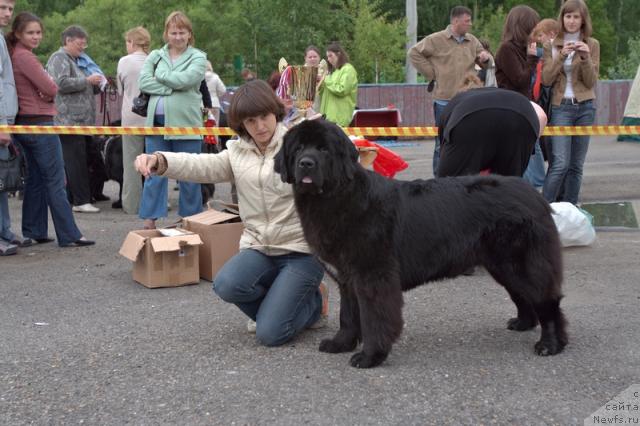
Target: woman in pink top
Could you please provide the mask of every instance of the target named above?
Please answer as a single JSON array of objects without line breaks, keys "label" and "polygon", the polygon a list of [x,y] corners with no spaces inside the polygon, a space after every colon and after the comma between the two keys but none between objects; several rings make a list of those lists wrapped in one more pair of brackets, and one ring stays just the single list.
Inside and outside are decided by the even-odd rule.
[{"label": "woman in pink top", "polygon": [[[48,235],[48,208],[51,212],[58,243],[61,247],[94,245],[94,242],[83,237],[75,222],[65,189],[64,165],[59,135],[37,134],[13,134],[14,139],[21,146],[26,158],[28,171],[22,210],[22,232],[24,236],[32,239],[39,243],[45,243],[53,241]],[[12,25],[12,30],[6,37],[11,56],[19,105],[16,125],[31,125],[48,126],[53,125],[53,117],[56,113],[54,98],[57,92],[57,87],[32,51],[40,45],[43,33],[43,27],[40,19],[32,14],[24,12],[17,15]]]}]

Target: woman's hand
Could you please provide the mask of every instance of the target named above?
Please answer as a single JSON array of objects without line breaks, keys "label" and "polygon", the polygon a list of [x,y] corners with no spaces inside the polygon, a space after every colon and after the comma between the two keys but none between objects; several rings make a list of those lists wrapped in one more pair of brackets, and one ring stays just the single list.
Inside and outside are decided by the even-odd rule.
[{"label": "woman's hand", "polygon": [[87,81],[92,85],[96,86],[100,84],[102,80],[102,76],[99,74],[95,73],[91,75],[86,77]]},{"label": "woman's hand", "polygon": [[533,43],[529,43],[527,47],[527,55],[532,56],[537,56],[537,46],[536,42],[531,42]]},{"label": "woman's hand", "polygon": [[137,156],[134,165],[135,169],[141,174],[145,177],[149,177],[153,171],[157,168],[158,164],[158,160],[157,155],[153,154],[142,154]]},{"label": "woman's hand", "polygon": [[581,41],[579,41],[575,43],[575,50],[583,60],[588,58],[590,54],[590,50],[587,44]]},{"label": "woman's hand", "polygon": [[565,43],[560,53],[565,58],[572,52],[574,52],[575,48],[575,43],[571,43],[573,42],[569,43]]}]

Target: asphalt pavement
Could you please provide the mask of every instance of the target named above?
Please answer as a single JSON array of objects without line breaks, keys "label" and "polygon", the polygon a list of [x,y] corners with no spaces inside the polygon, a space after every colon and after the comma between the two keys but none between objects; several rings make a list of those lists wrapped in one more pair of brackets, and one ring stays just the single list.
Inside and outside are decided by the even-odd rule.
[{"label": "asphalt pavement", "polygon": [[[553,357],[537,357],[532,350],[540,329],[521,333],[506,330],[506,322],[516,311],[505,291],[482,270],[475,275],[423,286],[405,294],[404,331],[385,364],[372,370],[358,370],[347,365],[351,354],[332,355],[318,352],[319,341],[338,331],[338,289],[331,284],[329,327],[304,333],[290,343],[278,348],[261,347],[246,329],[246,319],[237,308],[218,300],[207,281],[187,287],[149,290],[131,280],[131,262],[117,254],[127,231],[141,228],[141,221],[102,202],[100,214],[75,214],[83,234],[98,241],[93,247],[59,249],[54,243],[22,249],[18,255],[0,259],[0,424],[186,424],[378,425],[579,424],[629,386],[640,383],[640,234],[637,229],[598,229],[598,240],[590,247],[564,249],[564,299],[562,305],[569,322],[570,342],[563,353]],[[617,143],[611,138],[593,138],[586,163],[582,194],[584,202],[640,200],[640,144]],[[398,178],[430,178],[433,142],[402,142],[395,150],[411,164]],[[20,201],[10,199],[14,230],[20,229]],[[176,221],[176,192],[170,191],[174,207],[164,225]],[[219,198],[228,199],[228,185],[217,185]],[[117,196],[117,186],[111,181],[105,189],[108,196]]]}]

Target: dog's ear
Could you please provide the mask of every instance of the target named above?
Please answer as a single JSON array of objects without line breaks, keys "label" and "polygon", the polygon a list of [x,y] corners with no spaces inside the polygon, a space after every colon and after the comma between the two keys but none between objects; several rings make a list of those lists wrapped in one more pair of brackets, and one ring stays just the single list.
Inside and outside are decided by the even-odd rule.
[{"label": "dog's ear", "polygon": [[358,164],[359,154],[355,146],[343,130],[339,127],[335,125],[332,125],[332,132],[335,139],[334,144],[335,142],[339,155],[345,160],[338,162],[341,166],[342,170],[340,170],[341,174],[346,176],[350,180],[354,179],[355,172]]},{"label": "dog's ear", "polygon": [[297,129],[294,128],[285,134],[282,146],[274,158],[274,171],[280,174],[282,182],[293,184],[294,180],[293,163],[295,159],[292,151],[293,151],[292,147],[297,143]]}]

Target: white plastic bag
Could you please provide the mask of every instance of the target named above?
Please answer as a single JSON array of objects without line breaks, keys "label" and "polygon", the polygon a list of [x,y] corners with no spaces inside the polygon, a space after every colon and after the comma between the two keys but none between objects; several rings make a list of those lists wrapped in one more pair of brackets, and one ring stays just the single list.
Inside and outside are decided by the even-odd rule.
[{"label": "white plastic bag", "polygon": [[561,243],[564,247],[573,246],[586,246],[592,244],[596,238],[596,234],[590,218],[581,210],[569,202],[557,202],[549,204],[552,208],[552,216],[560,236]]}]

